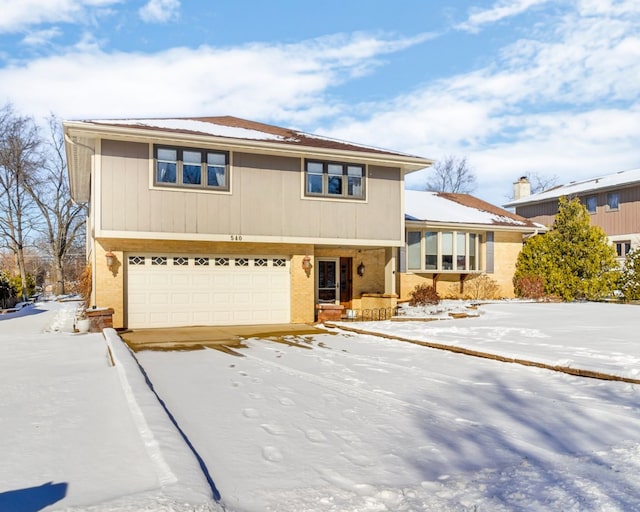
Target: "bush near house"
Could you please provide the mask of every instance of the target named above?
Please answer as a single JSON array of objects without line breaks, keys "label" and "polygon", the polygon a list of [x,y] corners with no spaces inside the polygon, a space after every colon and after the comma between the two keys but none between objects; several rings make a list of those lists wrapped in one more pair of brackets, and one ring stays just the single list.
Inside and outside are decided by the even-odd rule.
[{"label": "bush near house", "polygon": [[517,296],[523,298],[539,300],[545,297],[545,281],[542,277],[534,275],[522,275],[514,279],[514,288]]},{"label": "bush near house", "polygon": [[419,306],[434,305],[440,303],[440,298],[434,286],[432,286],[425,284],[418,284],[409,294],[409,302],[410,306]]},{"label": "bush near house", "polygon": [[85,307],[89,307],[89,305],[92,289],[92,268],[90,264],[85,266],[77,286],[78,292],[82,297],[84,301]]},{"label": "bush near house", "polygon": [[465,280],[462,293],[459,284],[452,284],[449,288],[447,296],[454,299],[473,300],[491,300],[500,298],[501,294],[500,286],[497,281],[486,274],[480,274]]},{"label": "bush near house", "polygon": [[517,287],[523,278],[527,278],[529,283],[534,277],[544,281],[544,296],[556,296],[566,301],[579,299],[598,300],[612,295],[617,286],[619,274],[615,251],[609,243],[603,230],[597,226],[591,226],[589,213],[578,199],[569,200],[561,196],[559,200],[559,208],[553,227],[545,234],[534,236],[526,241],[518,257],[513,283],[518,294],[523,293],[522,287]]},{"label": "bush near house", "polygon": [[640,300],[640,247],[633,250],[627,254],[624,267],[622,270],[620,281],[620,290],[623,296],[626,301]]}]

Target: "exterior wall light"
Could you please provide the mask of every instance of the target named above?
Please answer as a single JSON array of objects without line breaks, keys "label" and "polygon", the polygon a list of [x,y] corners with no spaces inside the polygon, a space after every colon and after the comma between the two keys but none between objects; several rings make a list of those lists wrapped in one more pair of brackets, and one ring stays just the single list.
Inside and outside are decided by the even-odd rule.
[{"label": "exterior wall light", "polygon": [[114,265],[116,261],[116,257],[114,253],[113,254],[110,250],[105,254],[107,269],[112,270]]},{"label": "exterior wall light", "polygon": [[302,260],[301,264],[302,268],[309,277],[312,265],[311,264],[311,260],[310,256],[306,255]]},{"label": "exterior wall light", "polygon": [[361,261],[357,268],[357,274],[362,278],[365,272],[365,266],[363,262]]}]

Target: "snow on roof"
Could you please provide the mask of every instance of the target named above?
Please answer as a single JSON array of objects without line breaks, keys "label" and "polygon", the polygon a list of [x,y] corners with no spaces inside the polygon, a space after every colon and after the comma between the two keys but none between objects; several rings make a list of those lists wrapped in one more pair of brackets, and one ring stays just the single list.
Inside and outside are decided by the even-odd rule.
[{"label": "snow on roof", "polygon": [[532,203],[536,203],[558,198],[562,196],[574,196],[609,188],[627,186],[640,183],[640,168],[638,168],[602,176],[581,181],[575,181],[565,185],[558,186],[548,190],[512,201],[504,205],[507,207],[517,206]]},{"label": "snow on roof", "polygon": [[82,121],[84,123],[107,126],[160,130],[169,132],[188,133],[246,140],[252,140],[347,151],[353,151],[375,153],[397,157],[424,160],[423,165],[417,167],[426,167],[432,164],[431,160],[408,154],[340,140],[290,129],[230,116],[219,116],[217,117],[180,118],[90,120]]},{"label": "snow on roof", "polygon": [[530,221],[496,206],[469,195],[426,191],[405,190],[405,219],[411,221],[438,222],[452,224],[474,224],[492,226],[522,227],[528,230],[543,229],[542,225]]},{"label": "snow on roof", "polygon": [[286,140],[285,136],[272,134],[257,130],[234,126],[230,126],[193,119],[181,119],[135,119],[113,120],[92,120],[87,122],[98,124],[139,127],[140,128],[156,128],[173,131],[198,133],[222,137],[258,140]]}]

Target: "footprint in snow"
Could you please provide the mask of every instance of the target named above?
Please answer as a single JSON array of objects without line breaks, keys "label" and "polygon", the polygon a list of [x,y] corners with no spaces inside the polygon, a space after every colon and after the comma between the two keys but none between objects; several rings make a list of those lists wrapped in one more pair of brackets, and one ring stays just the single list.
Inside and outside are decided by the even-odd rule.
[{"label": "footprint in snow", "polygon": [[309,429],[305,431],[305,435],[309,441],[317,443],[325,442],[326,438],[324,434],[319,430],[315,429]]},{"label": "footprint in snow", "polygon": [[284,428],[279,425],[273,424],[261,424],[260,426],[268,433],[272,435],[277,436],[284,435],[286,432]]},{"label": "footprint in snow", "polygon": [[258,400],[262,399],[263,397],[264,396],[259,393],[249,393],[248,395],[251,399]]},{"label": "footprint in snow", "polygon": [[283,455],[277,447],[269,446],[265,446],[262,450],[262,454],[265,460],[273,462],[279,462],[283,460]]},{"label": "footprint in snow", "polygon": [[260,417],[260,413],[258,410],[251,408],[245,408],[242,412],[243,415],[247,418],[256,418]]},{"label": "footprint in snow", "polygon": [[285,397],[283,397],[279,399],[280,404],[284,406],[294,406],[295,404],[295,403],[292,399]]}]

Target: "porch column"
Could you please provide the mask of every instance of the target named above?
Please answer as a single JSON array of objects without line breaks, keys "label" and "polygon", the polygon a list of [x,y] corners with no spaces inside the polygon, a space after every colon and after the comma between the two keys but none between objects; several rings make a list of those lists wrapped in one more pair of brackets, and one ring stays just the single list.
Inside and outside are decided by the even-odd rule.
[{"label": "porch column", "polygon": [[385,250],[385,294],[396,294],[396,248],[392,247],[386,247]]}]

